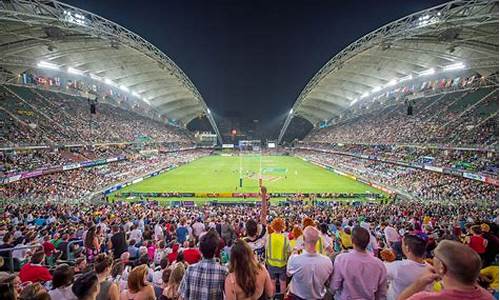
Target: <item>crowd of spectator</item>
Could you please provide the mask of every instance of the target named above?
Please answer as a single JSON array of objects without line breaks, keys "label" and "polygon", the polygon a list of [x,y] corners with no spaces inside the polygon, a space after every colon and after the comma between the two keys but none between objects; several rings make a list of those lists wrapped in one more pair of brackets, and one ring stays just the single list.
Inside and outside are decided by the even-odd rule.
[{"label": "crowd of spectator", "polygon": [[390,106],[384,106],[377,109],[373,108],[362,114],[337,120],[334,124],[329,127],[315,130],[304,139],[308,141],[320,141],[334,143],[401,143],[467,145],[494,145],[498,144],[498,101],[498,91],[490,88],[481,88],[476,90],[463,92],[456,92],[442,96],[423,98],[414,100],[412,115],[407,115],[407,103],[397,103]]},{"label": "crowd of spectator", "polygon": [[76,200],[86,198],[92,195],[92,194],[113,184],[122,182],[168,166],[175,166],[183,164],[205,155],[209,154],[209,150],[188,150],[188,151],[164,153],[160,152],[154,155],[138,155],[135,157],[130,156],[125,160],[92,167],[69,170],[32,178],[24,179],[4,185],[0,190],[0,199],[4,199],[17,200],[21,199],[42,200]]},{"label": "crowd of spectator", "polygon": [[189,142],[190,138],[186,131],[151,119],[134,112],[112,104],[112,102],[97,102],[96,107],[96,114],[90,114],[90,101],[81,97],[46,92],[44,95],[30,88],[13,86],[0,86],[0,93],[1,104],[0,111],[2,118],[0,141],[0,145],[6,146],[25,145],[39,145],[69,143],[83,143],[87,144],[111,142],[127,142],[141,140],[151,140],[159,142]]},{"label": "crowd of spectator", "polygon": [[94,160],[111,158],[120,156],[131,157],[136,156],[141,153],[149,153],[168,152],[183,148],[193,147],[193,143],[188,142],[184,143],[166,143],[144,144],[105,145],[94,145],[60,148],[32,149],[20,150],[0,151],[0,176],[5,176],[15,174],[24,171],[29,171],[46,168],[60,166],[68,164]]},{"label": "crowd of spectator", "polygon": [[354,205],[339,203],[316,206],[309,202],[284,206],[270,205],[264,189],[260,206],[222,206],[168,207],[152,202],[124,203],[83,203],[77,206],[53,202],[22,202],[4,205],[0,227],[0,250],[14,248],[14,252],[0,252],[4,270],[8,270],[13,257],[14,273],[0,273],[0,294],[2,299],[262,299],[273,297],[284,299],[410,299],[492,299],[498,292],[498,202],[484,200],[482,206],[461,200],[446,203],[439,201],[398,201],[387,204],[370,204]]},{"label": "crowd of spectator", "polygon": [[413,196],[425,200],[456,201],[460,200],[475,201],[479,199],[494,201],[498,200],[498,186],[470,179],[434,172],[406,167],[348,156],[307,150],[296,150],[295,154],[310,160],[330,165],[340,170],[346,171],[354,175],[410,193]]},{"label": "crowd of spectator", "polygon": [[300,143],[296,146],[332,151],[360,156],[365,156],[376,157],[377,159],[393,161],[409,164],[428,165],[437,167],[450,168],[469,172],[473,172],[496,177],[498,176],[498,155],[496,151],[492,149],[462,149],[452,148],[448,149],[427,147],[422,147],[407,145],[396,145],[356,144],[340,144],[318,143],[311,142],[309,143]]}]

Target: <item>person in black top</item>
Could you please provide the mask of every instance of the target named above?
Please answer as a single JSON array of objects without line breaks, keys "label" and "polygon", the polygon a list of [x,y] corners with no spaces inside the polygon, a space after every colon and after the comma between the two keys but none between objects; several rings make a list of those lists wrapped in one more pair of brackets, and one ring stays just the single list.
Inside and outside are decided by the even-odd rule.
[{"label": "person in black top", "polygon": [[112,229],[113,234],[108,244],[108,246],[113,252],[113,258],[115,259],[119,259],[122,253],[126,252],[128,248],[128,247],[125,234],[120,228],[118,225],[114,225],[113,224]]},{"label": "person in black top", "polygon": [[[68,259],[67,254],[67,247],[69,243],[69,236],[67,233],[63,233],[61,237],[62,240],[56,248],[58,250],[61,252],[61,256],[60,259],[62,260],[66,260]],[[71,248],[70,251],[72,250]]]}]

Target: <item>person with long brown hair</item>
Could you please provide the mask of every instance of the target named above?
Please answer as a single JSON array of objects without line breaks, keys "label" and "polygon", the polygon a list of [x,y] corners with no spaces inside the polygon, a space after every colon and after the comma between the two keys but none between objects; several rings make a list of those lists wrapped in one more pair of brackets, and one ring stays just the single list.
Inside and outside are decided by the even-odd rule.
[{"label": "person with long brown hair", "polygon": [[99,238],[97,234],[96,228],[95,226],[91,226],[88,230],[85,236],[84,245],[86,253],[86,257],[88,262],[93,262],[96,256],[99,254],[100,246]]},{"label": "person with long brown hair", "polygon": [[230,274],[226,277],[225,284],[225,296],[227,300],[240,299],[259,299],[263,296],[270,297],[274,296],[274,286],[269,274],[265,266],[259,263],[249,245],[244,240],[237,240],[232,247],[231,252],[229,270]]},{"label": "person with long brown hair", "polygon": [[123,291],[120,297],[121,300],[152,300],[156,298],[153,286],[147,282],[148,266],[144,264],[136,267],[131,271],[128,277],[127,285],[128,289]]}]

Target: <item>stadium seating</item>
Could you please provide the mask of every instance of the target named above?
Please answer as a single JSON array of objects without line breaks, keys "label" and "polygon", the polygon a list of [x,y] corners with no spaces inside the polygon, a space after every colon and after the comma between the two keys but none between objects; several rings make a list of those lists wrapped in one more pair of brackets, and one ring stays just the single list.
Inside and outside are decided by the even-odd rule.
[{"label": "stadium seating", "polygon": [[454,92],[441,97],[436,96],[415,101],[414,113],[412,117],[406,115],[406,104],[402,103],[380,109],[334,124],[327,128],[317,129],[306,137],[304,141],[320,141],[334,143],[401,143],[469,145],[484,142],[479,145],[493,145],[498,143],[498,128],[494,129],[491,135],[485,136],[486,132],[481,129],[481,122],[485,121],[490,116],[498,112],[498,90],[490,88],[480,88],[471,92]]},{"label": "stadium seating", "polygon": [[0,86],[0,92],[2,113],[10,116],[7,120],[11,126],[9,126],[9,133],[3,136],[4,145],[38,145],[68,143],[82,143],[87,144],[113,142],[129,142],[144,139],[161,142],[189,142],[190,138],[183,132],[174,127],[157,122],[131,111],[106,103],[98,103],[97,115],[91,116],[88,102],[85,98],[47,92],[41,92],[30,88],[8,85],[10,86]]}]

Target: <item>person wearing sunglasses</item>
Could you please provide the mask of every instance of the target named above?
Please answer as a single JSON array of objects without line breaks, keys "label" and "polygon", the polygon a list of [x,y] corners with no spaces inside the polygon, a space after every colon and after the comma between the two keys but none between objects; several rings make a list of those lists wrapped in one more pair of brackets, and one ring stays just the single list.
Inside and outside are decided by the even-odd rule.
[{"label": "person wearing sunglasses", "polygon": [[[438,245],[434,251],[433,266],[429,266],[425,272],[412,284],[401,293],[398,300],[463,300],[489,300],[493,299],[492,294],[479,286],[477,282],[481,267],[481,259],[475,251],[466,245],[455,241],[443,240]],[[441,278],[443,285],[443,290],[436,292],[428,292],[424,290],[428,285]]]}]

